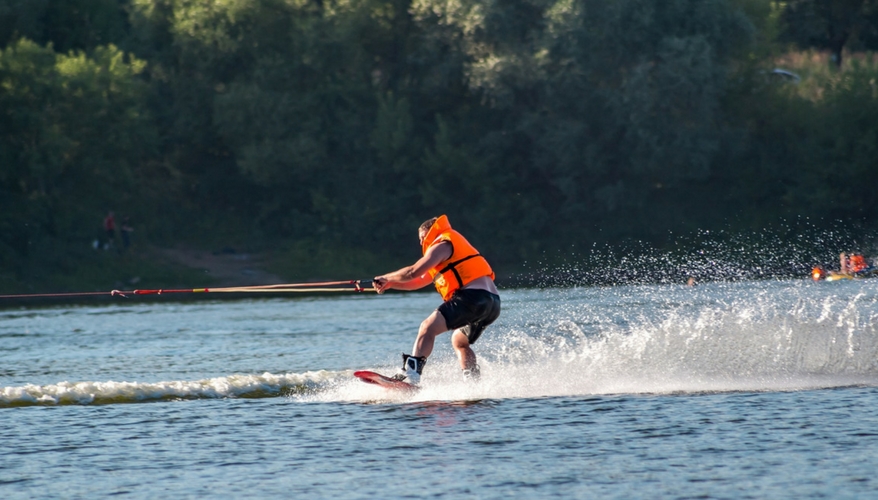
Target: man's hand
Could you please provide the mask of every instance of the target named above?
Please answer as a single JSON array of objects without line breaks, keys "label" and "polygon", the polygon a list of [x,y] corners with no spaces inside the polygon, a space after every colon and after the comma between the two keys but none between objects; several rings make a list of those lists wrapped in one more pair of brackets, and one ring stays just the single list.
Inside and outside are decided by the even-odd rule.
[{"label": "man's hand", "polygon": [[383,276],[373,278],[373,285],[376,290],[377,294],[382,294],[386,289],[390,288],[390,283],[387,278]]}]

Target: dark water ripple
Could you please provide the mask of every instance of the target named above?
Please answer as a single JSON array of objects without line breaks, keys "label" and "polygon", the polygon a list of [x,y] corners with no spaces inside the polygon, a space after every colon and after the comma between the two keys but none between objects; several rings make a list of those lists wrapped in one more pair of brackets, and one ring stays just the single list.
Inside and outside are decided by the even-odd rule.
[{"label": "dark water ripple", "polygon": [[205,400],[171,403],[93,407],[25,408],[3,413],[6,421],[0,436],[5,444],[0,453],[0,496],[7,498],[85,498],[121,494],[134,498],[185,497],[233,498],[258,492],[261,497],[381,498],[475,496],[482,498],[527,497],[784,498],[862,498],[874,493],[878,418],[876,388],[845,388],[801,392],[666,396],[622,396],[368,405],[345,403],[301,403],[281,398],[250,400]]}]

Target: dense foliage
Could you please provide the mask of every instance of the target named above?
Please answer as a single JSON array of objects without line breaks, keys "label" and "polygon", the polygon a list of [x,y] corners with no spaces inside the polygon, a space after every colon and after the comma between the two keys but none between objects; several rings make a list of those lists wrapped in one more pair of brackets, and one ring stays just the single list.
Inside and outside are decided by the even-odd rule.
[{"label": "dense foliage", "polygon": [[[140,244],[271,247],[299,264],[290,274],[329,273],[342,262],[402,262],[416,253],[415,227],[425,218],[444,212],[502,269],[511,270],[547,252],[636,239],[667,246],[679,234],[712,227],[742,232],[801,217],[829,225],[839,220],[875,225],[878,197],[870,184],[878,159],[878,65],[866,55],[841,59],[842,48],[830,40],[850,13],[837,5],[858,9],[844,42],[858,50],[876,48],[876,8],[873,1],[643,0],[0,0],[0,268],[8,286],[27,281],[37,267],[61,273],[85,260],[78,252],[99,235],[101,218],[109,209],[133,217]],[[790,50],[828,49],[838,54],[832,64],[819,52],[798,60],[781,58]],[[773,72],[780,60],[802,80],[797,83]]]},{"label": "dense foliage", "polygon": [[872,50],[878,49],[878,3],[874,0],[791,0],[784,3],[783,16],[783,38],[804,46],[826,49],[831,52],[833,62],[838,66],[842,66],[844,49],[850,45],[859,50],[867,49]]}]

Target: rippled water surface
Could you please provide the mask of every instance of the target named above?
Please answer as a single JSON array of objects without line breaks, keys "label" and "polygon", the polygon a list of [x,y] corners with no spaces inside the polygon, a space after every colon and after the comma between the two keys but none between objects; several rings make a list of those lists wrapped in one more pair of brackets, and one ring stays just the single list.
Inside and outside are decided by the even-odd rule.
[{"label": "rippled water surface", "polygon": [[439,302],[434,293],[177,303],[163,300],[98,302],[93,305],[0,310],[0,498],[99,498],[114,495],[143,498],[447,497],[863,498],[878,495],[874,473],[878,465],[878,279],[837,283],[779,282],[503,291],[503,315],[476,345],[484,378],[477,386],[462,382],[447,336],[441,339],[425,370],[421,390],[415,395],[394,394],[352,379],[353,369],[395,370],[400,352],[409,350],[418,324]]}]

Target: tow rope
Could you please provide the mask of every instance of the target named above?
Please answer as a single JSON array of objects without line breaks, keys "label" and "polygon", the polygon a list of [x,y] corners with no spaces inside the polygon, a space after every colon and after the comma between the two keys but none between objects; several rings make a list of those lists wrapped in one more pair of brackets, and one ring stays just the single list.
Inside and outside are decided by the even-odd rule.
[{"label": "tow rope", "polygon": [[376,291],[371,285],[373,280],[371,279],[321,282],[246,286],[206,288],[174,289],[147,289],[141,290],[137,289],[124,291],[114,290],[103,292],[77,292],[21,294],[0,295],[0,299],[51,298],[77,297],[110,295],[126,298],[136,295],[155,295],[193,293],[285,293],[289,292],[310,293],[335,292],[357,292]]}]

